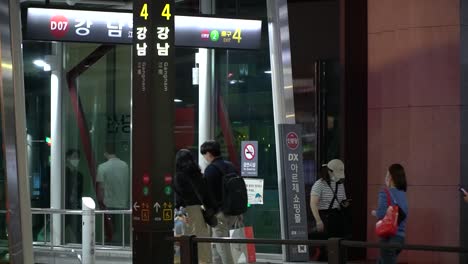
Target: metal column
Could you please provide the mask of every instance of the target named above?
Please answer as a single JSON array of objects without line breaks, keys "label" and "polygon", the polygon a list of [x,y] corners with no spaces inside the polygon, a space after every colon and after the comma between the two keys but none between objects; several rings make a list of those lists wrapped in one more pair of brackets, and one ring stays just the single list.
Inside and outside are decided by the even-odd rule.
[{"label": "metal column", "polygon": [[[295,124],[295,115],[293,86],[291,57],[289,31],[287,0],[267,0],[268,22],[270,53],[270,60],[272,76],[272,90],[274,118],[276,141],[277,169],[278,173],[278,185],[281,225],[281,238],[284,239],[287,237],[285,226],[287,216],[283,210],[285,201],[283,199],[285,190],[283,190],[284,176],[282,170],[282,165],[283,159],[281,156],[281,146],[283,145],[280,137],[279,124]],[[283,246],[283,259],[286,259],[286,247]]]},{"label": "metal column", "polygon": [[21,27],[19,1],[11,0],[0,0],[0,96],[3,147],[6,169],[8,206],[8,229],[11,263],[33,263],[29,184],[29,179],[27,175],[27,155],[25,101],[23,77]]},{"label": "metal column", "polygon": [[[51,135],[52,143],[51,147],[50,182],[50,207],[53,209],[62,209],[62,176],[64,156],[62,150],[62,78],[63,74],[62,69],[62,43],[53,43],[53,54],[48,61],[52,68],[51,79]],[[51,221],[53,233],[51,237],[51,241],[53,245],[61,245],[62,220],[62,216],[58,214],[50,216],[54,219]]]},{"label": "metal column", "polygon": [[[197,58],[199,66],[199,108],[198,112],[199,118],[199,128],[198,145],[200,145],[207,140],[214,138],[215,119],[214,114],[216,110],[216,94],[214,90],[213,77],[214,79],[214,50],[212,49],[200,48]],[[203,14],[211,15],[215,13],[215,0],[200,0],[200,12]],[[202,155],[199,152],[199,163],[203,170],[207,166],[203,159]]]}]

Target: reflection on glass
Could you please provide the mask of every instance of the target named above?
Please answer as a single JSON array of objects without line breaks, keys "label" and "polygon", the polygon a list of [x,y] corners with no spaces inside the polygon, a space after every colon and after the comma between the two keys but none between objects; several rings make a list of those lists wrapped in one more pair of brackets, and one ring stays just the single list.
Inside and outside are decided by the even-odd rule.
[{"label": "reflection on glass", "polygon": [[[92,197],[99,204],[99,209],[110,210],[130,210],[130,165],[131,85],[131,46],[106,46],[102,45],[70,43],[64,45],[65,69],[67,73],[67,85],[64,91],[62,120],[63,126],[64,145],[67,150],[76,153],[66,160],[70,174],[66,173],[64,180],[66,187],[64,197],[68,197],[65,203],[68,209],[74,209],[74,197]],[[123,223],[122,216],[118,214],[106,214],[104,219],[98,218],[96,222],[97,241],[105,240],[106,244],[122,245],[123,234],[122,227]],[[64,225],[71,230],[70,234],[77,234],[72,216]],[[66,242],[80,242],[80,236],[66,235]],[[125,236],[128,243],[129,234],[128,221],[126,221]]]},{"label": "reflection on glass", "polygon": [[[264,205],[252,205],[245,216],[246,225],[252,225],[256,238],[280,238],[280,217],[279,213],[274,124],[272,98],[271,75],[264,72],[269,69],[269,54],[267,50],[255,51],[218,50],[216,54],[216,76],[215,81],[218,92],[217,101],[217,126],[215,139],[222,144],[223,156],[232,162],[240,172],[241,141],[258,141],[258,177],[265,180]],[[279,253],[281,248],[269,246],[257,246],[258,252]]]},{"label": "reflection on glass", "polygon": [[[6,217],[6,178],[4,164],[3,151],[0,151],[0,263],[9,263],[8,246],[7,226]],[[0,130],[0,144],[2,143],[1,128]]]},{"label": "reflection on glass", "polygon": [[[51,145],[52,143],[50,126],[51,71],[44,71],[45,57],[51,54],[51,47],[50,43],[42,42],[23,42],[23,49],[26,116],[27,138],[28,172],[30,183],[31,205],[34,208],[50,208],[50,165]],[[50,229],[48,218],[41,215],[32,215],[32,229],[34,241],[44,241],[50,239],[47,229]]]}]

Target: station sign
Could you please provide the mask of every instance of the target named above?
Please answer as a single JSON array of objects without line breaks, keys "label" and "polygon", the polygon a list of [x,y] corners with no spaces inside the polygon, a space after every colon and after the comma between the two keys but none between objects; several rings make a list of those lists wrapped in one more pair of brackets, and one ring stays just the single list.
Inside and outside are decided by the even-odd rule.
[{"label": "station sign", "polygon": [[44,8],[27,8],[27,20],[24,37],[25,39],[36,40],[64,41],[79,42],[116,43],[132,44],[133,36],[133,13],[92,11],[84,10],[56,9]]},{"label": "station sign", "polygon": [[[133,44],[134,27],[132,13],[124,12],[111,12],[84,10],[58,9],[48,8],[36,8],[32,7],[27,9],[24,37],[27,40],[60,41],[123,44]],[[172,14],[172,19],[174,23],[175,45],[179,46],[213,48],[246,49],[260,49],[261,40],[262,20],[235,19],[208,17],[184,16],[176,16]]]},{"label": "station sign", "polygon": [[176,16],[175,20],[176,32],[175,41],[177,46],[201,47],[216,48],[245,49],[259,49],[261,44],[261,34],[262,24],[260,20],[231,19],[210,17],[180,16]]},{"label": "station sign", "polygon": [[[307,223],[307,208],[305,199],[304,178],[303,172],[302,143],[301,139],[302,129],[301,125],[285,124],[279,124],[279,136],[281,140],[280,151],[283,161],[281,164],[282,168],[283,198],[283,208],[284,212],[283,227],[286,232],[285,239],[308,240]],[[307,245],[291,245],[287,247],[286,256],[287,261],[295,262],[302,261],[307,261],[309,257]]]},{"label": "station sign", "polygon": [[132,199],[133,203],[132,216],[133,238],[134,243],[133,252],[133,263],[152,264],[156,258],[160,263],[173,263],[173,243],[166,238],[173,236],[174,210],[174,197],[172,187],[172,181],[174,170],[175,143],[173,130],[175,117],[175,57],[174,34],[174,0],[162,0],[158,1],[144,0],[137,0],[133,2],[134,10],[132,28],[133,41],[132,50],[133,55],[132,94]]},{"label": "station sign", "polygon": [[134,39],[133,48],[133,123],[133,146],[132,150],[133,164],[133,221],[135,229],[150,230],[172,230],[173,222],[174,203],[172,187],[172,180],[175,144],[173,130],[174,124],[175,70],[174,21],[172,1],[147,1],[141,0],[134,3],[135,7],[135,14],[133,24]]}]

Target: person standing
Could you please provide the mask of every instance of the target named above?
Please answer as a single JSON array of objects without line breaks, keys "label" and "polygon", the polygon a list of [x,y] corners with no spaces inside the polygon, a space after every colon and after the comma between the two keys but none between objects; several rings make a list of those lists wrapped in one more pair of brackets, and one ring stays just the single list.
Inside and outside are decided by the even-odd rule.
[{"label": "person standing", "polygon": [[[108,143],[104,155],[107,161],[98,166],[96,182],[97,182],[97,197],[100,208],[107,210],[126,210],[130,208],[130,186],[129,167],[126,162],[123,161],[116,156],[114,146]],[[115,215],[114,216],[106,215],[107,236],[108,240],[113,240],[114,235],[122,236],[121,232],[122,226],[121,216]],[[110,231],[110,229],[114,229],[115,231]]]},{"label": "person standing", "polygon": [[[405,216],[398,224],[398,229],[395,236],[386,238],[381,238],[381,242],[384,243],[398,244],[403,245],[405,241],[405,237],[408,211],[408,205],[406,193],[407,189],[407,184],[405,171],[403,166],[399,164],[392,164],[388,169],[385,179],[385,183],[386,187],[379,192],[378,197],[378,208],[372,212],[372,215],[376,216],[379,221],[384,218],[386,214],[388,206],[387,201],[387,191],[388,191],[392,205],[397,205],[403,212]],[[401,250],[397,249],[380,249],[380,257],[378,261],[379,264],[397,264],[397,258]]]},{"label": "person standing", "polygon": [[[345,188],[343,182],[345,177],[344,168],[344,163],[338,159],[334,159],[323,165],[320,172],[320,178],[314,184],[311,190],[310,205],[313,216],[315,220],[317,232],[324,235],[326,238],[335,237],[345,237],[345,230],[346,222],[344,211],[350,204],[350,200],[347,200]],[[327,256],[326,252],[322,248],[319,260],[326,260]]]},{"label": "person standing", "polygon": [[[80,152],[76,149],[69,149],[65,154],[66,158],[65,179],[65,194],[66,192],[65,207],[66,209],[75,210],[81,210],[81,200],[83,193],[83,175],[78,169],[80,158]],[[81,218],[76,215],[68,215],[65,217],[66,227],[66,241],[73,243],[81,243],[82,236],[81,235]]]},{"label": "person standing", "polygon": [[[223,201],[224,175],[231,173],[238,173],[232,164],[232,163],[224,160],[221,156],[220,144],[212,139],[203,143],[200,148],[200,152],[208,164],[204,172],[204,176],[207,182],[208,188],[213,200],[215,201],[215,205],[218,212],[216,215],[218,222],[217,226],[212,228],[212,233],[213,237],[229,237],[230,233],[229,232],[239,220],[241,216],[232,215],[228,215],[223,212]],[[234,264],[235,262],[231,250],[230,244],[224,243],[214,243],[215,246],[212,251],[213,257],[213,263]]]},{"label": "person standing", "polygon": [[[194,235],[198,237],[209,237],[210,235],[208,226],[204,218],[202,210],[202,204],[207,212],[213,209],[214,205],[210,198],[205,180],[198,165],[195,161],[190,151],[186,149],[180,149],[176,155],[176,171],[173,183],[174,185],[176,204],[176,208],[184,207],[190,221],[187,222],[185,226],[185,235]],[[200,243],[198,246],[198,257],[201,263],[211,263],[211,251],[209,243]],[[212,214],[214,218],[214,212]]]}]

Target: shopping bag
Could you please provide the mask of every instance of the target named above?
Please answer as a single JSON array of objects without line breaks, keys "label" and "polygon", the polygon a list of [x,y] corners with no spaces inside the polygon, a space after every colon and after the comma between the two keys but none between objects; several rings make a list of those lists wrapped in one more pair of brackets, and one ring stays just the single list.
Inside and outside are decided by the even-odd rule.
[{"label": "shopping bag", "polygon": [[[232,255],[236,263],[252,263],[256,262],[256,250],[254,244],[231,244],[231,249]],[[250,226],[246,227],[241,227],[231,230],[230,231],[230,238],[236,238],[240,239],[249,238],[253,238],[253,228]]]}]

